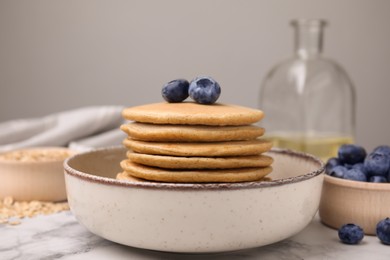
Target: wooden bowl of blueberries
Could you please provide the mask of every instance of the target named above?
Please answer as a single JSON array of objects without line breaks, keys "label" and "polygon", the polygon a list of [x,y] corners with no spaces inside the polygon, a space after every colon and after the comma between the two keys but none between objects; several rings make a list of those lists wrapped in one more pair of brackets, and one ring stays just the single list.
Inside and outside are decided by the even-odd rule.
[{"label": "wooden bowl of blueberries", "polygon": [[[376,148],[368,154],[363,147],[357,145],[349,144],[340,146],[338,153],[338,157],[330,158],[325,165],[325,175],[319,211],[321,221],[326,225],[338,229],[347,224],[355,225],[361,228],[366,235],[377,235],[383,243],[390,244],[390,155],[390,146],[383,145]],[[386,237],[381,238],[383,231]]]}]

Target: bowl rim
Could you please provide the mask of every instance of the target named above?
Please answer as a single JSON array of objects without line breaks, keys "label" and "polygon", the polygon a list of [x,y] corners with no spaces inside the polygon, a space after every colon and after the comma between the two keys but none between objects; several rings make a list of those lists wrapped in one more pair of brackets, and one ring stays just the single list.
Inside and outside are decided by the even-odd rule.
[{"label": "bowl rim", "polygon": [[346,188],[377,191],[390,191],[390,183],[378,183],[366,182],[358,181],[343,179],[325,174],[324,181],[324,182],[338,186]]},{"label": "bowl rim", "polygon": [[287,149],[273,148],[268,152],[271,153],[285,154],[287,155],[296,157],[318,164],[318,168],[311,172],[296,176],[283,179],[264,181],[250,182],[228,183],[175,183],[153,182],[139,182],[123,180],[119,180],[111,178],[93,175],[88,173],[82,172],[72,168],[69,164],[74,160],[82,156],[93,153],[98,153],[116,150],[127,150],[122,146],[114,146],[101,148],[76,154],[68,158],[63,162],[65,175],[69,175],[77,178],[86,181],[108,185],[135,188],[157,189],[201,190],[242,189],[255,188],[279,186],[299,182],[313,178],[324,173],[324,163],[318,158],[312,155]]},{"label": "bowl rim", "polygon": [[[54,163],[62,163],[68,158],[78,153],[78,151],[71,149],[67,147],[55,146],[40,146],[38,147],[29,147],[21,148],[5,151],[0,152],[0,164],[5,165],[31,165],[29,164],[38,165]],[[12,160],[2,159],[1,155],[14,152],[21,151],[27,151],[30,150],[54,150],[65,151],[69,152],[70,156],[66,158],[60,158],[62,159],[54,158],[56,159],[50,158],[43,160],[32,160],[24,161],[16,160]]]}]

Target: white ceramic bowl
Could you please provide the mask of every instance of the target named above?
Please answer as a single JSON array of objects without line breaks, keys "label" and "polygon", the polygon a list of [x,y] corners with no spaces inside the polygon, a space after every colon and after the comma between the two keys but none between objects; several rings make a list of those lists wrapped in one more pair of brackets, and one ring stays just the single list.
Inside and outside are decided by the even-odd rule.
[{"label": "white ceramic bowl", "polygon": [[325,175],[325,176],[321,200],[319,210],[319,214],[322,221],[325,224],[336,229],[347,223],[353,223],[361,226],[367,235],[376,235],[376,226],[379,221],[387,217],[390,217],[390,209],[389,205],[390,197],[390,183],[375,183],[352,181]]},{"label": "white ceramic bowl", "polygon": [[322,163],[312,156],[285,150],[274,150],[268,154],[274,157],[273,171],[269,176],[274,180],[267,182],[260,182],[209,184],[185,184],[119,181],[112,178],[121,171],[119,162],[126,157],[124,148],[108,148],[76,155],[64,162],[65,176],[68,199],[71,210],[81,224],[94,233],[111,241],[135,247],[162,251],[199,253],[229,251],[256,247],[276,242],[287,238],[297,233],[307,226],[318,210],[323,180],[323,170]]},{"label": "white ceramic bowl", "polygon": [[29,201],[33,200],[48,201],[63,201],[67,198],[66,194],[63,168],[64,158],[74,154],[74,152],[64,147],[35,147],[17,150],[9,152],[0,153],[0,198],[10,196],[19,201]]}]

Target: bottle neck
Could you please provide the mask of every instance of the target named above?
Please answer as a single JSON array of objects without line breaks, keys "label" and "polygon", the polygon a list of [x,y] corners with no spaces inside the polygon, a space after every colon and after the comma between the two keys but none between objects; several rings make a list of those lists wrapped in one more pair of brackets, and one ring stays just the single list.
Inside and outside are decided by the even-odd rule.
[{"label": "bottle neck", "polygon": [[295,28],[295,53],[300,57],[304,58],[308,58],[322,54],[323,42],[323,30],[326,23],[324,20],[308,19],[310,20],[295,20],[290,23]]}]

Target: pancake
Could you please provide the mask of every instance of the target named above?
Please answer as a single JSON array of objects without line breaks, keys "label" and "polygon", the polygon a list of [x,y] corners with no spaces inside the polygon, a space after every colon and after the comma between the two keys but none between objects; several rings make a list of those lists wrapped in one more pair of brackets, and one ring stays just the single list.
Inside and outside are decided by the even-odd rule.
[{"label": "pancake", "polygon": [[230,125],[247,125],[255,123],[259,121],[264,117],[264,113],[260,110],[253,109],[234,105],[222,104],[203,105],[192,102],[172,103],[163,102],[126,108],[122,111],[122,115],[125,119],[138,122],[157,124],[198,125],[223,126]]},{"label": "pancake", "polygon": [[126,172],[121,172],[116,175],[116,179],[120,180],[124,180],[134,182],[147,182],[147,180],[141,179],[131,175]]},{"label": "pancake", "polygon": [[272,142],[262,139],[258,139],[243,141],[219,142],[197,143],[189,142],[189,143],[151,142],[147,142],[128,138],[123,141],[123,143],[126,147],[131,150],[138,153],[160,155],[183,156],[188,156],[186,157],[195,156],[211,157],[222,156],[241,156],[261,154],[270,150],[272,146]]},{"label": "pancake", "polygon": [[207,170],[191,170],[187,171],[185,170],[166,170],[134,163],[128,160],[120,162],[123,169],[124,168],[126,173],[134,177],[154,181],[166,182],[183,183],[196,183],[219,182],[234,182],[257,181],[261,179],[272,171],[272,167],[252,168],[229,169]]},{"label": "pancake", "polygon": [[263,135],[265,131],[264,128],[253,125],[239,126],[228,126],[218,127],[214,126],[186,125],[160,125],[140,123],[132,122],[134,123],[125,124],[121,126],[121,130],[125,132],[131,139],[154,142],[210,142],[227,141],[248,140],[252,140]]},{"label": "pancake", "polygon": [[272,157],[264,155],[237,156],[225,157],[178,157],[174,156],[152,155],[136,153],[129,151],[126,156],[133,162],[140,164],[162,168],[173,169],[229,169],[253,167],[263,167],[271,165],[273,161]]},{"label": "pancake", "polygon": [[[157,181],[149,180],[142,179],[131,175],[131,173],[124,171],[122,172],[117,174],[116,179],[121,180],[123,180],[133,182],[151,182],[158,183]],[[267,176],[257,180],[260,181],[271,181],[273,180],[269,177]]]}]

